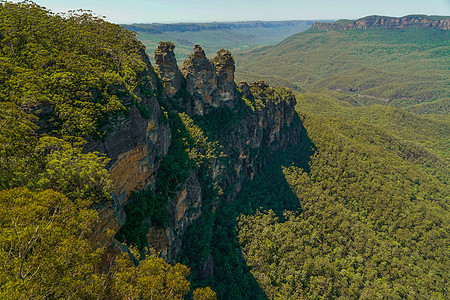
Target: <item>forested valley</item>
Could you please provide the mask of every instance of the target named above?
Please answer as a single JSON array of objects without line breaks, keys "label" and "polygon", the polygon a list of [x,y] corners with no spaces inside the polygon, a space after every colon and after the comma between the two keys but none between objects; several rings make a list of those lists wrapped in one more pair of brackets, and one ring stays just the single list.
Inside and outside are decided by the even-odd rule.
[{"label": "forested valley", "polygon": [[[415,28],[401,31],[378,29],[338,32],[311,29],[273,46],[262,47],[237,54],[237,77],[255,83],[234,85],[234,60],[229,51],[219,50],[215,59],[207,60],[197,45],[180,70],[167,67],[174,58],[172,42],[161,42],[156,53],[163,52],[166,65],[151,66],[148,56],[155,49],[146,49],[133,32],[82,10],[57,15],[30,1],[15,3],[0,1],[0,299],[408,299],[449,299],[449,173],[448,61],[444,58],[449,49],[448,30]],[[188,88],[201,66],[217,77],[210,104],[199,95],[208,87],[206,79],[194,92]],[[144,138],[130,146],[116,142],[118,133],[132,139],[141,131]],[[389,39],[393,47],[368,53],[366,47]],[[124,169],[133,174],[121,186]],[[272,88],[260,80],[289,86]],[[335,47],[328,52],[323,41],[331,41]],[[346,52],[352,44],[364,47]],[[126,149],[117,152],[110,144]],[[214,107],[214,96],[222,101]],[[380,64],[386,73],[377,73]],[[135,164],[125,164],[137,157]]]}]

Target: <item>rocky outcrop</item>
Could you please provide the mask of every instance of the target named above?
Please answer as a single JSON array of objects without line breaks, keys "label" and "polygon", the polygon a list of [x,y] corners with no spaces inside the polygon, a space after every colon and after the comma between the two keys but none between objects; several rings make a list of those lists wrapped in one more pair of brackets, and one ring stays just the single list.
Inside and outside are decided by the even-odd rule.
[{"label": "rocky outcrop", "polygon": [[194,49],[194,53],[190,55],[183,65],[182,71],[186,79],[186,90],[193,98],[193,111],[197,114],[201,115],[210,110],[210,107],[219,107],[219,96],[217,86],[217,77],[214,66],[207,58],[203,49],[199,45],[195,45]]},{"label": "rocky outcrop", "polygon": [[200,217],[202,213],[202,191],[195,172],[192,172],[181,189],[173,199],[167,203],[167,207],[170,217],[169,223],[163,227],[151,227],[147,236],[148,242],[150,246],[156,249],[161,256],[168,260],[174,260],[182,246],[182,238],[187,229],[192,223],[192,222]]},{"label": "rocky outcrop", "polygon": [[178,92],[185,87],[185,82],[182,74],[178,67],[174,52],[175,46],[172,42],[159,42],[159,47],[154,51],[155,57],[155,62],[157,66],[157,70],[160,75],[163,82],[165,91],[168,96],[173,96]]},{"label": "rocky outcrop", "polygon": [[195,172],[191,172],[183,187],[176,197],[175,201],[170,201],[167,208],[169,212],[171,223],[166,228],[166,235],[168,239],[168,244],[167,251],[166,257],[170,260],[176,259],[175,258],[182,246],[182,238],[187,229],[192,223],[192,222],[200,217],[202,213],[202,192],[201,187]]},{"label": "rocky outcrop", "polygon": [[[215,159],[209,166],[210,177],[219,192],[217,201],[213,203],[213,209],[219,205],[221,201],[233,201],[241,189],[246,180],[252,180],[275,151],[286,148],[289,143],[298,143],[302,126],[295,112],[296,101],[292,92],[284,88],[272,88],[263,82],[247,83],[243,82],[237,87],[234,81],[235,63],[229,50],[220,49],[212,60],[208,60],[202,48],[196,44],[193,54],[184,62],[182,70],[186,80],[186,90],[178,92],[176,97],[171,97],[179,105],[170,108],[179,112],[185,112],[193,118],[202,122],[214,124],[216,132],[208,132],[208,136],[217,142],[225,159]],[[185,232],[192,222],[201,216],[203,203],[202,192],[197,172],[191,171],[190,176],[175,195],[169,196],[168,209],[170,217],[169,223],[164,228],[152,228],[147,236],[149,244],[156,249],[168,260],[175,258],[182,247],[182,239]],[[167,54],[161,52],[172,50],[160,46],[155,55],[162,56],[171,55],[172,64],[175,60],[173,53]],[[208,265],[204,265],[205,272],[210,273],[213,269],[213,258],[211,257]],[[159,66],[157,70],[163,71],[167,66]],[[171,79],[164,73],[160,73],[161,77]],[[176,65],[171,65],[170,70],[176,69]],[[166,86],[174,86],[169,80]],[[155,58],[158,64],[163,60]]]},{"label": "rocky outcrop", "polygon": [[338,22],[340,23],[329,23],[317,22],[312,25],[320,30],[346,30],[355,29],[380,28],[396,28],[401,29],[413,27],[423,27],[444,30],[450,30],[450,18],[444,17],[431,17],[423,15],[412,15],[399,18],[380,16],[370,16],[346,23]]},{"label": "rocky outcrop", "polygon": [[228,50],[222,49],[217,52],[216,57],[212,60],[214,64],[216,72],[217,80],[217,86],[219,94],[220,100],[228,103],[232,106],[233,101],[236,100],[236,85],[234,81],[235,63],[230,51]]},{"label": "rocky outcrop", "polygon": [[[230,51],[223,49],[219,50],[216,56],[210,61],[206,56],[204,51],[199,45],[195,45],[194,51],[183,64],[182,70],[183,76],[178,68],[173,50],[175,46],[169,42],[161,42],[158,48],[155,52],[155,61],[157,65],[157,69],[164,83],[165,91],[179,107],[191,114],[202,115],[207,114],[215,108],[223,106],[231,107],[237,98],[236,89],[236,85],[234,81],[235,63]],[[185,89],[186,93],[179,93]]]},{"label": "rocky outcrop", "polygon": [[226,192],[226,201],[233,201],[241,189],[243,184],[247,180],[252,180],[261,170],[266,163],[276,151],[284,149],[290,144],[299,142],[302,126],[295,110],[296,100],[291,90],[280,88],[286,94],[284,98],[277,94],[278,89],[272,88],[261,81],[249,84],[245,82],[239,83],[239,90],[242,96],[248,103],[241,99],[236,100],[234,106],[236,111],[246,110],[245,116],[224,128],[217,137],[222,145],[222,150],[230,159],[222,174],[218,177],[223,179],[217,184]]},{"label": "rocky outcrop", "polygon": [[[191,224],[202,215],[204,203],[202,185],[205,176],[209,176],[212,185],[218,192],[217,199],[210,202],[210,209],[215,209],[223,201],[233,201],[246,180],[252,180],[275,151],[284,148],[290,143],[297,143],[302,126],[295,113],[295,98],[290,90],[271,88],[263,82],[241,83],[238,88],[234,81],[235,62],[228,50],[219,50],[216,57],[209,61],[200,45],[194,48],[194,52],[184,64],[182,75],[178,68],[173,50],[175,45],[163,41],[155,52],[157,70],[164,84],[162,89],[147,57],[142,55],[147,67],[143,70],[133,96],[122,100],[128,107],[127,113],[111,115],[102,130],[107,133],[103,140],[89,142],[84,151],[98,151],[107,154],[111,161],[109,165],[110,175],[115,184],[112,202],[98,209],[101,219],[92,237],[93,243],[108,245],[113,239],[111,232],[118,231],[126,219],[123,207],[129,204],[130,193],[144,189],[156,189],[156,177],[161,163],[167,155],[172,141],[170,128],[163,115],[161,105],[177,113],[186,113],[194,120],[212,124],[217,129],[208,131],[207,136],[218,144],[223,159],[213,159],[204,170],[194,166],[184,182],[178,182],[176,190],[166,191],[169,220],[164,226],[151,225],[146,236],[149,246],[155,248],[166,260],[174,260],[182,247],[183,236]],[[214,269],[214,260],[211,255],[203,267],[203,273],[210,274]],[[117,247],[110,247],[108,253],[113,256],[123,245],[116,243]]]}]

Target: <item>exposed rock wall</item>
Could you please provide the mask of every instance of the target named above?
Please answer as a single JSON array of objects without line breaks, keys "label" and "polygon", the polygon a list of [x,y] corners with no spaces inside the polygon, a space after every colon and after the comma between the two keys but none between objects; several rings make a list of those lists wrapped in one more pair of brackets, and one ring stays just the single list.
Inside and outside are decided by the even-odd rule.
[{"label": "exposed rock wall", "polygon": [[446,30],[450,30],[450,19],[446,18],[434,18],[422,15],[412,15],[399,18],[379,16],[371,16],[356,20],[357,21],[352,21],[346,24],[326,23],[320,22],[314,23],[313,26],[321,30],[342,30],[359,29],[376,28],[380,27],[385,28],[397,28],[424,27]]},{"label": "exposed rock wall", "polygon": [[[142,51],[142,59],[147,67],[139,75],[140,81],[137,85],[134,97],[130,96],[122,100],[127,106],[128,112],[110,115],[102,130],[106,132],[106,136],[100,141],[91,140],[86,146],[84,151],[98,151],[107,155],[111,160],[108,166],[111,178],[114,182],[114,190],[112,202],[98,209],[101,221],[95,229],[92,240],[105,246],[112,240],[107,228],[117,231],[124,223],[126,218],[123,208],[131,192],[140,190],[145,187],[154,185],[156,173],[159,167],[160,160],[167,154],[171,140],[171,133],[168,124],[161,122],[162,116],[160,105],[155,96],[157,85],[157,77],[146,54]],[[132,102],[139,100],[140,109]],[[145,111],[147,115],[141,112]]]},{"label": "exposed rock wall", "polygon": [[[302,124],[296,121],[295,107],[296,101],[292,93],[283,91],[283,97],[278,97],[276,90],[261,82],[249,84],[241,82],[239,90],[234,81],[235,64],[230,52],[223,49],[217,52],[217,56],[209,61],[200,45],[195,46],[194,52],[186,61],[183,67],[183,74],[178,68],[173,50],[175,45],[163,41],[155,52],[157,70],[164,83],[162,90],[147,56],[142,56],[147,67],[140,75],[141,81],[137,85],[134,96],[121,100],[128,104],[128,113],[111,115],[103,130],[108,133],[102,141],[90,141],[84,151],[99,151],[107,154],[111,159],[109,166],[111,177],[115,184],[112,203],[98,209],[101,219],[92,237],[92,241],[105,246],[113,240],[107,229],[119,230],[126,218],[123,208],[127,203],[130,193],[145,188],[155,188],[156,175],[161,163],[168,153],[171,142],[171,132],[168,124],[163,119],[161,106],[156,97],[156,93],[160,95],[165,107],[178,113],[185,112],[200,123],[213,124],[216,129],[208,133],[213,140],[217,142],[226,158],[214,160],[208,168],[214,185],[220,192],[212,206],[214,210],[222,201],[233,201],[246,180],[251,180],[262,168],[264,164],[276,150],[283,149],[290,143],[298,142]],[[158,250],[161,256],[169,260],[174,260],[181,248],[183,236],[190,225],[201,216],[204,202],[198,169],[193,168],[185,181],[179,183],[179,188],[167,195],[167,210],[169,214],[169,221],[163,227],[151,226],[146,236],[150,246]],[[211,256],[204,268],[209,272],[213,272],[213,259]],[[117,248],[111,247],[109,254],[116,253],[120,248],[117,242]],[[243,98],[253,99],[253,104],[246,103]]]},{"label": "exposed rock wall", "polygon": [[216,72],[217,80],[217,86],[219,93],[220,100],[228,103],[232,106],[233,101],[236,100],[236,85],[234,81],[235,63],[230,51],[223,49],[217,51],[217,56],[213,60]]},{"label": "exposed rock wall", "polygon": [[217,78],[214,66],[207,58],[203,50],[199,45],[195,45],[194,49],[194,53],[190,55],[183,65],[182,71],[186,79],[186,90],[193,98],[193,111],[197,114],[202,115],[209,110],[211,106],[215,107],[219,106],[219,96],[217,86]]},{"label": "exposed rock wall", "polygon": [[[215,186],[220,189],[220,198],[226,201],[233,201],[246,180],[252,180],[254,176],[260,172],[264,164],[276,150],[283,149],[290,143],[298,143],[302,128],[301,124],[296,118],[295,108],[296,102],[294,95],[289,91],[283,98],[272,95],[276,89],[271,88],[263,82],[248,84],[243,82],[239,86],[239,92],[234,80],[234,73],[235,69],[234,60],[228,50],[219,50],[216,57],[209,61],[201,47],[196,45],[193,53],[184,63],[183,70],[186,80],[186,93],[182,93],[184,98],[175,102],[184,104],[178,107],[179,112],[186,112],[193,117],[211,123],[221,123],[217,132],[209,132],[212,138],[219,143],[221,151],[228,158],[224,160],[214,160],[210,169]],[[182,246],[182,237],[189,225],[195,220],[201,216],[202,200],[202,192],[196,172],[192,172],[179,192],[169,200],[168,209],[171,218],[169,224],[164,228],[152,228],[148,236],[149,244],[158,249],[161,254],[168,260],[174,259]],[[258,98],[258,105],[248,106],[239,95],[240,92],[245,97],[253,100]],[[167,51],[162,47],[154,55],[161,55],[161,51]],[[227,120],[226,114],[230,115],[233,120]],[[175,60],[171,60],[174,64],[170,68],[175,69]],[[221,204],[217,201],[213,207]],[[168,81],[169,86],[173,85]]]},{"label": "exposed rock wall", "polygon": [[155,59],[157,70],[161,77],[163,82],[165,91],[168,96],[172,96],[185,87],[185,81],[182,74],[178,68],[174,52],[175,46],[172,42],[160,42],[158,47],[155,51]]}]

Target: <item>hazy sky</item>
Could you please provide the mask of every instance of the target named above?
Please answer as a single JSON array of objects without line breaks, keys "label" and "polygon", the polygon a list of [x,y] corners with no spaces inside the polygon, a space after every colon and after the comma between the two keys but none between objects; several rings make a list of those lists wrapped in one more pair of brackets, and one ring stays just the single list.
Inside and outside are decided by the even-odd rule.
[{"label": "hazy sky", "polygon": [[369,15],[384,15],[397,17],[412,14],[450,15],[450,0],[130,0],[126,1],[120,0],[35,0],[36,3],[57,12],[80,8],[93,10],[96,14],[106,16],[107,20],[118,23],[124,23],[141,22],[150,23],[154,22],[225,21],[254,20],[330,19],[338,19],[342,18],[355,19]]}]

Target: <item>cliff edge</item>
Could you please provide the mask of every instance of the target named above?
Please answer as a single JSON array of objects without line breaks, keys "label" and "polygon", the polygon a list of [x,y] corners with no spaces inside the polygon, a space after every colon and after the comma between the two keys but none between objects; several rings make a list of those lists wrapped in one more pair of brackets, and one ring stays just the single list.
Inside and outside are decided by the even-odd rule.
[{"label": "cliff edge", "polygon": [[[219,207],[223,201],[233,201],[247,180],[252,180],[276,151],[285,149],[289,144],[298,143],[302,126],[295,110],[296,100],[291,90],[284,88],[273,88],[262,82],[236,84],[234,80],[235,64],[230,51],[221,48],[213,59],[209,60],[201,46],[195,45],[193,52],[179,69],[174,52],[175,45],[170,42],[161,42],[155,51],[156,77],[149,72],[144,78],[151,79],[157,88],[146,106],[151,113],[145,123],[135,127],[139,136],[119,155],[110,169],[112,177],[115,181],[119,207],[116,211],[124,210],[126,221],[115,238],[124,243],[136,245],[140,248],[149,247],[156,249],[161,256],[170,261],[175,259],[183,247],[183,237],[188,227],[205,213],[210,213]],[[146,58],[147,70],[153,69]],[[131,123],[124,121],[125,128]],[[213,264],[212,256],[208,261]],[[115,137],[119,142],[122,137]],[[140,127],[148,129],[139,131]],[[128,139],[130,134],[124,134]]]},{"label": "cliff edge", "polygon": [[450,18],[442,16],[411,15],[398,18],[374,15],[362,18],[355,21],[351,21],[347,22],[343,20],[332,23],[316,22],[311,26],[320,30],[344,30],[357,29],[380,28],[393,28],[402,29],[414,27],[435,28],[433,29],[450,30]]}]

